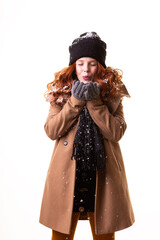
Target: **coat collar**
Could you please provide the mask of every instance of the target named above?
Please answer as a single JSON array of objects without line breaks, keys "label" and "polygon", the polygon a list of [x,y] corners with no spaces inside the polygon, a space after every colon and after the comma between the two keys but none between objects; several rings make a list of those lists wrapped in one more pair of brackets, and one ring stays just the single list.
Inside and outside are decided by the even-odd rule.
[{"label": "coat collar", "polygon": [[124,96],[128,97],[129,99],[130,95],[131,94],[129,94],[127,89],[125,85],[123,84],[122,83],[119,87],[119,91],[117,95],[112,99],[108,101],[107,100],[107,105],[110,112],[113,114],[117,109]]}]

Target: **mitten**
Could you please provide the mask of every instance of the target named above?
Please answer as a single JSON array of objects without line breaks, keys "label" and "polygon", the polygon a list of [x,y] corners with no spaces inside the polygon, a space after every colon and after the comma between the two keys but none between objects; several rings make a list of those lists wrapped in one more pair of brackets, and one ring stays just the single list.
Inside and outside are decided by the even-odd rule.
[{"label": "mitten", "polygon": [[98,83],[94,82],[88,82],[90,83],[86,84],[85,89],[84,96],[85,94],[85,100],[88,101],[95,99],[99,96],[100,92],[100,85]]},{"label": "mitten", "polygon": [[72,88],[71,92],[73,96],[79,100],[84,101],[85,101],[85,94],[84,96],[85,90],[85,85],[84,83],[79,81],[80,80],[74,80],[73,85],[72,83]]}]

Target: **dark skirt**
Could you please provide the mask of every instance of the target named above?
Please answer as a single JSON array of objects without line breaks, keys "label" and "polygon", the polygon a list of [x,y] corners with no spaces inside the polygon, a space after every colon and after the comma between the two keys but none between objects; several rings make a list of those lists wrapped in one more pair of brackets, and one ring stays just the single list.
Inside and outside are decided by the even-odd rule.
[{"label": "dark skirt", "polygon": [[74,195],[74,199],[73,212],[85,212],[83,213],[90,212],[94,212],[95,198],[96,177],[96,170],[80,170],[80,166],[78,162],[77,161],[76,173],[76,177]]}]

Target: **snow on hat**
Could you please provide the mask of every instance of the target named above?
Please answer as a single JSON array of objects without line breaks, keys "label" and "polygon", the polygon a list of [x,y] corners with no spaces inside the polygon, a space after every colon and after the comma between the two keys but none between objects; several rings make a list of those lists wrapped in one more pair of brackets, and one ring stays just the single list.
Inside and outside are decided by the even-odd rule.
[{"label": "snow on hat", "polygon": [[87,32],[82,34],[81,34],[79,38],[77,38],[73,41],[71,46],[69,46],[70,58],[70,60],[69,65],[73,64],[75,61],[82,57],[90,57],[96,59],[102,66],[106,68],[105,62],[106,54],[106,48],[107,46],[105,42],[101,40],[97,33],[95,32]]}]

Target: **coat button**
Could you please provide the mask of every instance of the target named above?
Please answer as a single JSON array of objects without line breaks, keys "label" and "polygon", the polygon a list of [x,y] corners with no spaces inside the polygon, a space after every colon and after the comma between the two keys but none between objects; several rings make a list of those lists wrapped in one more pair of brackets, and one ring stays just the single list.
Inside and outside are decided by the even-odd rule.
[{"label": "coat button", "polygon": [[68,143],[67,141],[64,141],[64,144],[65,146],[69,144]]},{"label": "coat button", "polygon": [[81,212],[84,212],[84,207],[79,207],[79,211]]},{"label": "coat button", "polygon": [[81,192],[88,191],[88,188],[80,188],[79,191]]}]

